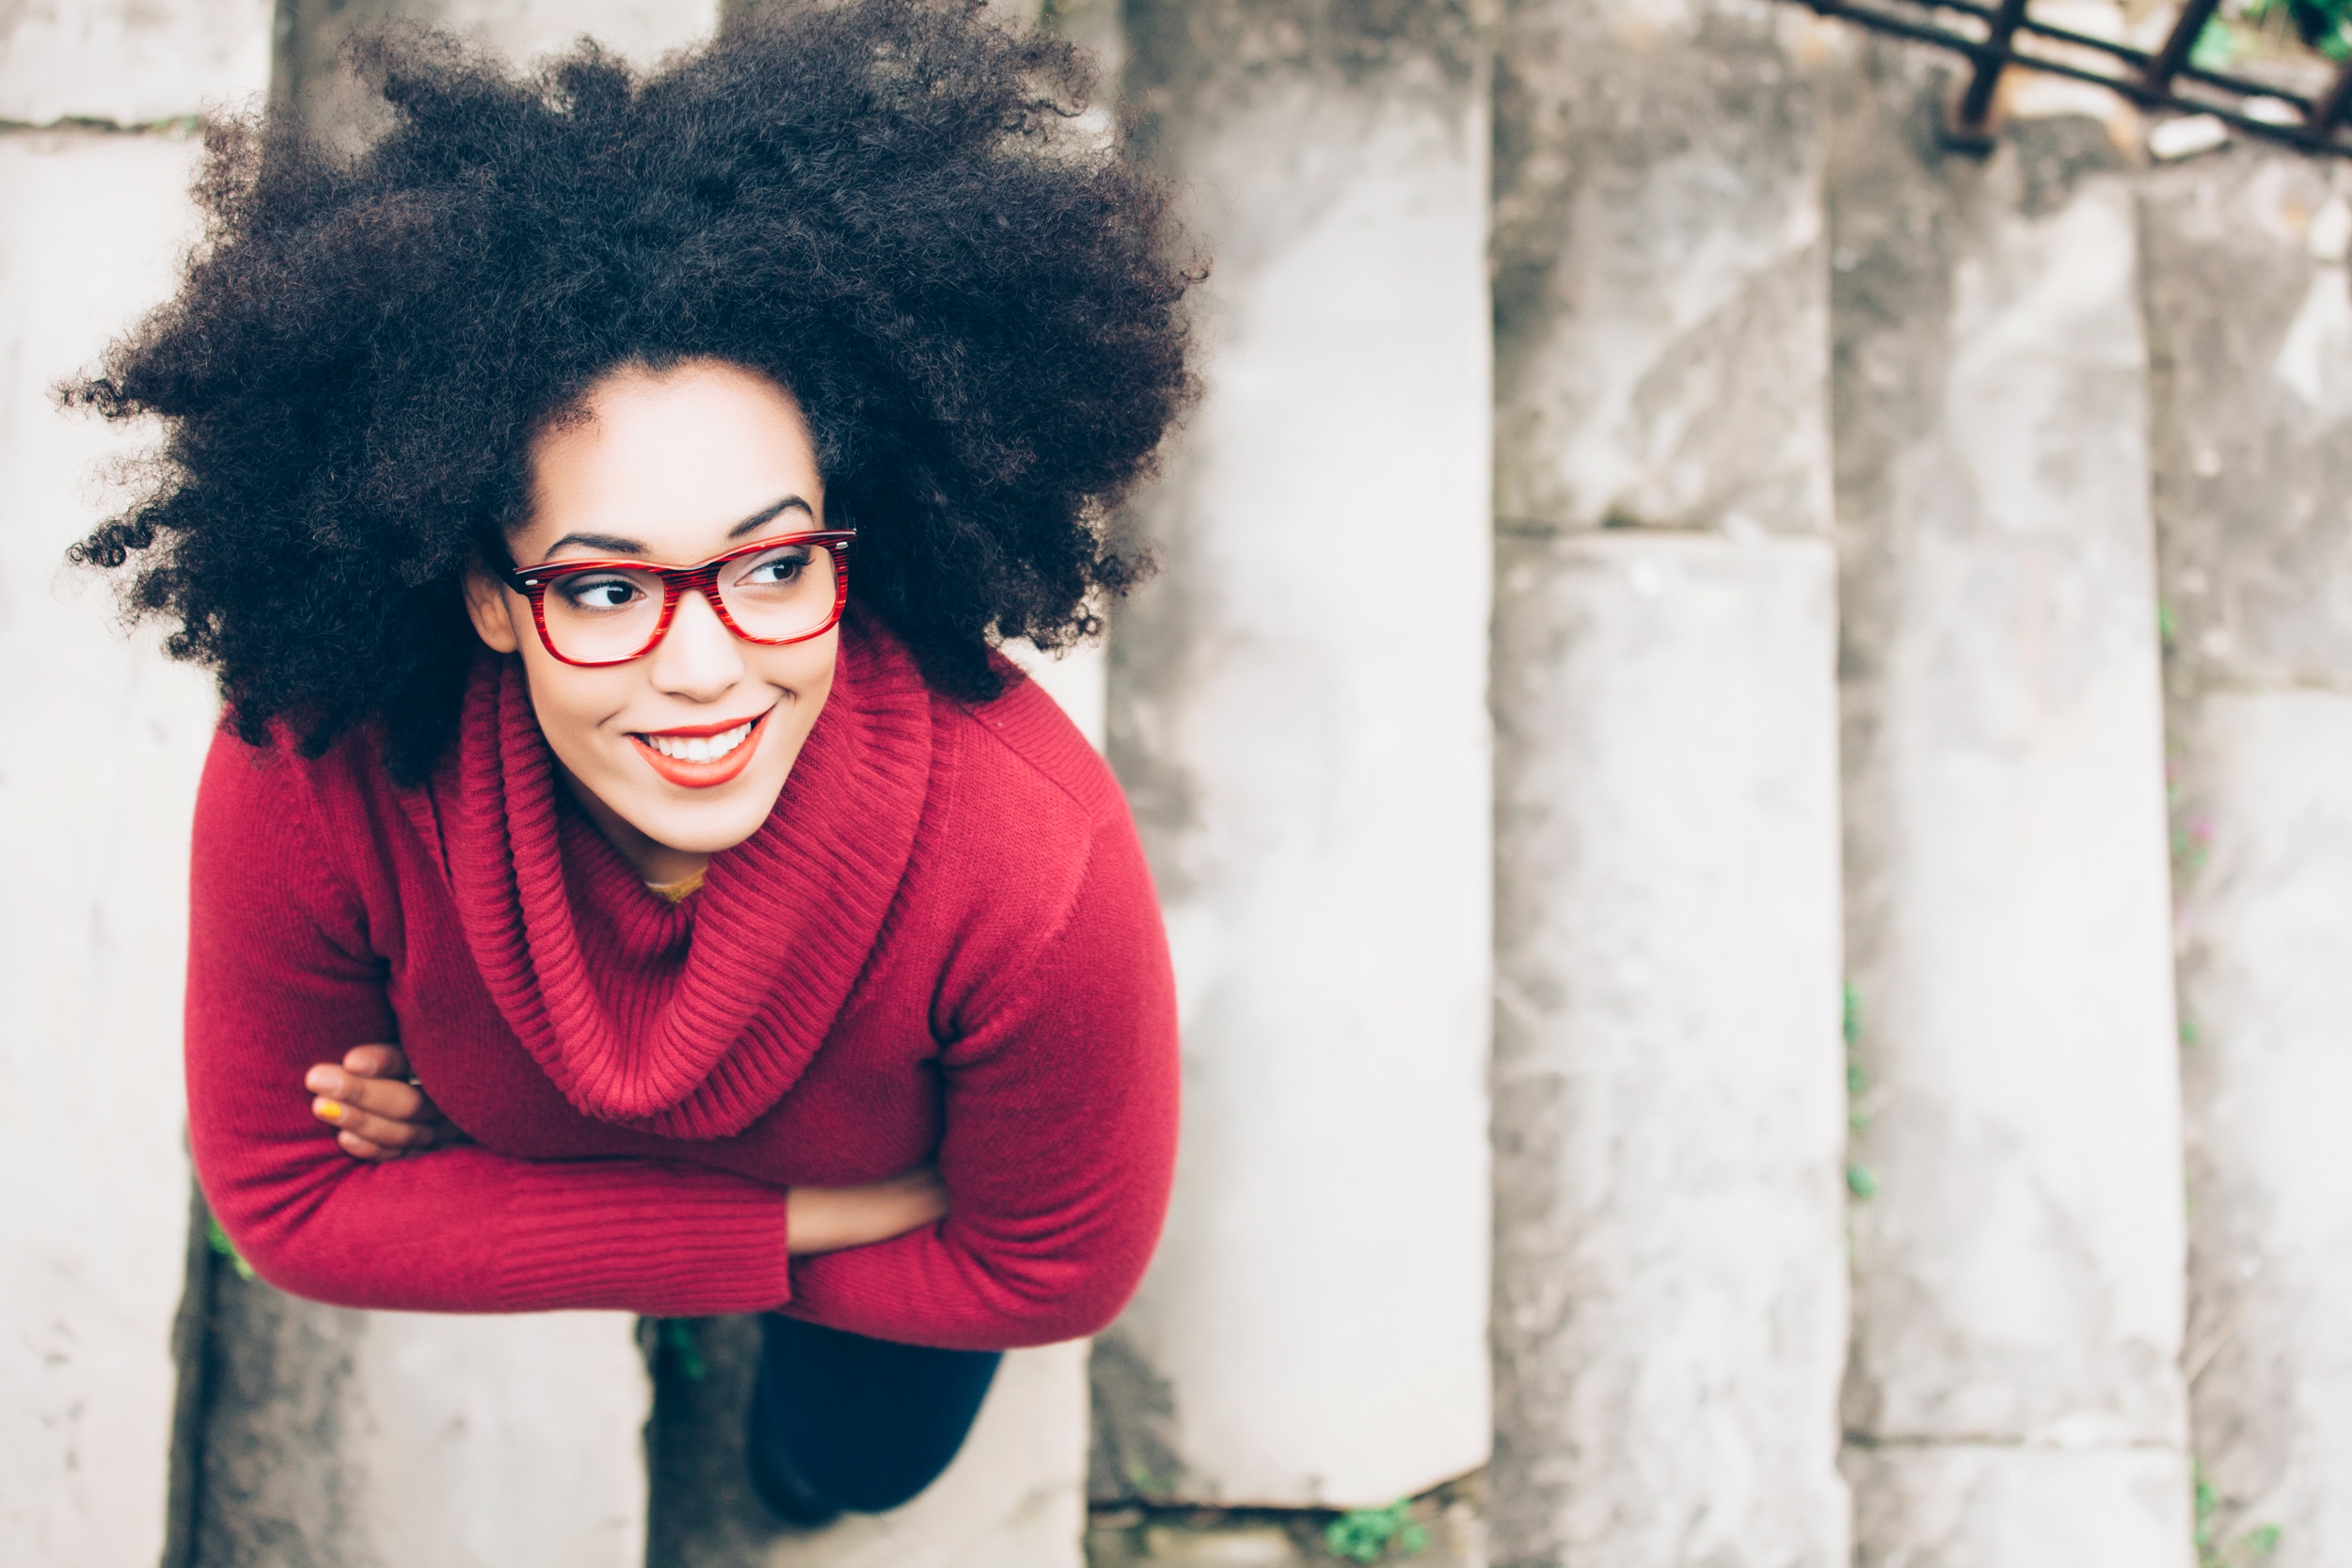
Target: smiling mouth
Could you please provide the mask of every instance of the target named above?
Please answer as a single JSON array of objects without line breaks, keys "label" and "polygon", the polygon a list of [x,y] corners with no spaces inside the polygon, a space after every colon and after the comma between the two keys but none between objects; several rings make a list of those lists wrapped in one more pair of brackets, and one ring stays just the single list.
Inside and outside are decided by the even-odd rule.
[{"label": "smiling mouth", "polygon": [[661,732],[631,732],[628,736],[656,774],[670,784],[691,788],[708,788],[730,782],[741,772],[757,750],[756,741],[769,713],[725,725],[686,727]]},{"label": "smiling mouth", "polygon": [[758,721],[746,721],[715,736],[684,736],[667,733],[650,734],[641,736],[646,745],[665,757],[693,763],[707,763],[722,760],[749,738]]}]

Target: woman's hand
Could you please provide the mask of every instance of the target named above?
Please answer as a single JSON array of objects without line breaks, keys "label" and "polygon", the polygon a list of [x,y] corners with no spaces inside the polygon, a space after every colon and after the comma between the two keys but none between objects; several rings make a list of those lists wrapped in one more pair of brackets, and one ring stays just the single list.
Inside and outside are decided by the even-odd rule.
[{"label": "woman's hand", "polygon": [[795,1256],[834,1251],[887,1240],[944,1218],[947,1212],[947,1194],[935,1170],[926,1166],[881,1182],[851,1188],[792,1187],[787,1193],[787,1251]]},{"label": "woman's hand", "polygon": [[405,1054],[393,1045],[369,1044],[352,1048],[338,1064],[318,1064],[307,1072],[304,1085],[314,1096],[312,1115],[337,1130],[337,1143],[347,1154],[380,1164],[464,1140],[463,1134],[448,1123],[421,1089],[407,1081],[408,1068]]}]

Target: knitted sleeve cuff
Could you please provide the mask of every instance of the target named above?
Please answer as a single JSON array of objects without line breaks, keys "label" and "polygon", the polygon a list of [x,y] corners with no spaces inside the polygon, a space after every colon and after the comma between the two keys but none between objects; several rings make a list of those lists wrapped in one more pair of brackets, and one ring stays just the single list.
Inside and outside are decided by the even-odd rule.
[{"label": "knitted sleeve cuff", "polygon": [[496,1311],[612,1307],[658,1316],[698,1316],[770,1310],[790,1298],[785,1192],[731,1174],[655,1161],[619,1160],[531,1165],[504,1199],[506,1239],[495,1275]]}]

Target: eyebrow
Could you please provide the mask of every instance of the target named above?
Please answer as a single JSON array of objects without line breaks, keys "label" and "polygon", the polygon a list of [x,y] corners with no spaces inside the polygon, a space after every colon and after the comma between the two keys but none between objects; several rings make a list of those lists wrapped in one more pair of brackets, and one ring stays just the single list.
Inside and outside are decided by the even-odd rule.
[{"label": "eyebrow", "polygon": [[[548,562],[559,550],[570,546],[582,546],[613,555],[642,558],[649,553],[647,546],[642,541],[611,534],[574,531],[564,534],[552,543],[542,556],[540,564]],[[786,497],[738,522],[729,529],[726,538],[732,541],[752,533],[787,511],[796,509],[815,519],[814,510],[805,499],[794,495]]]}]

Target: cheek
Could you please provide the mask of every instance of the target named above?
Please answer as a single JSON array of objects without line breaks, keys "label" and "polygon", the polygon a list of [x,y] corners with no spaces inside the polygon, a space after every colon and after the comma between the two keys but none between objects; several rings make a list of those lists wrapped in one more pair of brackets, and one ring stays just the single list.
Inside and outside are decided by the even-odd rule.
[{"label": "cheek", "polygon": [[814,714],[828,695],[837,664],[838,632],[831,632],[808,643],[761,650],[755,665],[759,677],[771,686],[792,693],[803,722],[813,721]]},{"label": "cheek", "polygon": [[582,669],[560,663],[540,647],[523,649],[525,673],[533,711],[552,750],[570,762],[569,754],[596,736],[606,720],[620,711],[627,698],[627,665],[604,669]]}]

